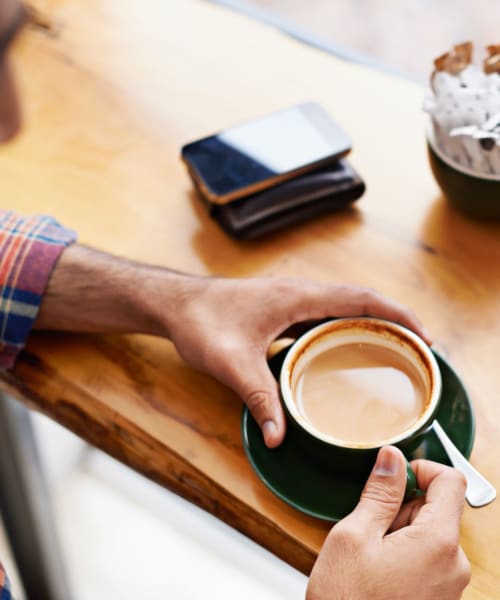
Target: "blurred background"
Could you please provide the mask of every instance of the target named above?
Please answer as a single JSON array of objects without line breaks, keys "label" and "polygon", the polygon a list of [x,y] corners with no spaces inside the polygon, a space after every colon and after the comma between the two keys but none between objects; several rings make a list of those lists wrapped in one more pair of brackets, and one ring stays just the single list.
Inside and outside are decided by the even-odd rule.
[{"label": "blurred background", "polygon": [[[305,597],[306,577],[226,524],[176,495],[150,481],[86,443],[67,430],[40,414],[31,411],[31,419],[54,514],[56,529],[73,600],[191,600],[213,598],[247,600],[286,600]],[[0,559],[6,568],[12,583],[15,600],[25,600],[25,595],[17,573],[4,529],[0,519]]]},{"label": "blurred background", "polygon": [[431,71],[434,58],[448,50],[453,45],[470,39],[476,44],[476,58],[482,57],[484,45],[499,43],[500,2],[493,0],[416,0],[403,2],[399,0],[225,0],[221,3],[230,4],[258,14],[261,18],[281,20],[285,26],[299,30],[303,34],[314,38],[340,53],[351,51],[361,58],[365,57],[371,62],[375,60],[396,71],[422,82],[426,81]]}]

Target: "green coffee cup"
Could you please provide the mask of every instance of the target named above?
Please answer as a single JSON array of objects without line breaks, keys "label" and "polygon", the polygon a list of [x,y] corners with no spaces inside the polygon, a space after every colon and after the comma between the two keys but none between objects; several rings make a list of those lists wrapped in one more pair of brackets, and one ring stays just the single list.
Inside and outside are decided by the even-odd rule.
[{"label": "green coffee cup", "polygon": [[[388,445],[396,445],[408,456],[417,446],[436,415],[441,395],[441,375],[436,361],[428,345],[413,332],[398,324],[368,317],[329,320],[308,331],[291,346],[284,360],[280,375],[280,389],[282,402],[288,422],[288,433],[309,459],[357,480],[367,477],[373,467],[379,448]],[[379,412],[377,419],[368,416],[361,415],[350,436],[349,425],[340,420],[345,417],[345,403],[351,403],[355,411],[358,392],[349,395],[349,390],[357,388],[356,377],[371,375],[372,371],[385,382],[384,376],[396,377],[403,382],[406,376],[410,382],[405,389],[406,394],[408,385],[413,385],[420,404],[413,406],[403,429],[393,430],[400,425],[389,413]],[[347,376],[350,382],[344,398],[337,387],[335,401],[331,400],[330,388],[325,387],[330,375],[329,364],[334,372],[337,367],[335,360],[346,363],[334,376]],[[417,486],[415,477],[408,464],[406,498],[414,496]],[[360,360],[368,360],[371,369],[363,367],[363,374],[354,363]],[[321,419],[314,420],[312,407],[317,406]],[[380,371],[376,360],[389,361],[380,367],[389,371]],[[384,394],[373,389],[374,398]],[[325,412],[321,402],[330,402]],[[392,431],[384,421],[391,421]],[[315,387],[315,376],[321,382]],[[321,370],[315,369],[318,364],[322,364]],[[373,406],[369,402],[359,406]],[[380,435],[377,428],[385,429]],[[317,398],[312,392],[319,390]],[[312,398],[308,404],[307,393]],[[377,424],[374,431],[371,422]]]}]

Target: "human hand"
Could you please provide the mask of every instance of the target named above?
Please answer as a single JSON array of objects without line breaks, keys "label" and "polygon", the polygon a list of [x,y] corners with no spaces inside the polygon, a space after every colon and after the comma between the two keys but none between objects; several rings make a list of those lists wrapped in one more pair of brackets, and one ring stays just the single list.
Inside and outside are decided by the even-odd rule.
[{"label": "human hand", "polygon": [[278,447],[285,434],[285,418],[279,399],[278,386],[266,363],[266,353],[272,342],[295,324],[330,317],[342,317],[368,315],[397,322],[411,329],[428,341],[426,334],[416,318],[410,310],[370,289],[355,286],[319,284],[304,280],[263,278],[243,279],[189,278],[184,281],[184,289],[178,298],[174,317],[168,325],[168,334],[185,360],[196,368],[213,376],[234,390],[245,402],[262,430],[267,447]]},{"label": "human hand", "polygon": [[423,329],[411,311],[370,289],[353,286],[319,284],[304,280],[275,278],[227,279],[192,276],[167,269],[134,262],[78,245],[73,245],[64,252],[52,274],[34,328],[56,330],[110,333],[137,332],[168,337],[174,342],[180,354],[193,366],[213,376],[234,390],[246,403],[263,432],[267,447],[279,446],[285,434],[285,420],[279,399],[278,386],[267,365],[266,354],[272,342],[285,333],[290,335],[290,328],[330,317],[369,315],[401,323],[429,341]]},{"label": "human hand", "polygon": [[419,488],[426,492],[424,496],[402,506],[406,480],[406,463],[401,452],[393,447],[385,447],[379,453],[376,464],[368,480],[358,505],[351,514],[334,526],[327,538],[311,573],[306,600],[388,600],[409,600],[417,597],[421,600],[458,600],[470,579],[470,565],[459,543],[459,523],[463,511],[465,491],[465,480],[459,472],[449,467],[423,460],[413,461],[412,467],[417,477]]}]

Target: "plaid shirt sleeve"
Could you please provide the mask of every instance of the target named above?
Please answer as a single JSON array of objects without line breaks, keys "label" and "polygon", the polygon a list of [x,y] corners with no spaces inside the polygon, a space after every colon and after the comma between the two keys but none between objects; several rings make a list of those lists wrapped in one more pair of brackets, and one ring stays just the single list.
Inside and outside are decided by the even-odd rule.
[{"label": "plaid shirt sleeve", "polygon": [[11,590],[9,580],[5,572],[1,563],[0,564],[0,600],[11,600]]},{"label": "plaid shirt sleeve", "polygon": [[[51,274],[64,248],[76,240],[76,234],[72,231],[64,228],[49,216],[23,217],[11,211],[0,210],[0,368],[9,368],[13,366],[19,353],[24,346],[36,317]],[[11,600],[11,590],[8,578],[0,562],[0,600]]]},{"label": "plaid shirt sleeve", "polygon": [[76,233],[63,227],[50,216],[40,216],[24,217],[14,212],[0,210],[0,368],[11,368],[24,345],[38,313],[42,298],[52,272],[64,248],[76,240]]}]

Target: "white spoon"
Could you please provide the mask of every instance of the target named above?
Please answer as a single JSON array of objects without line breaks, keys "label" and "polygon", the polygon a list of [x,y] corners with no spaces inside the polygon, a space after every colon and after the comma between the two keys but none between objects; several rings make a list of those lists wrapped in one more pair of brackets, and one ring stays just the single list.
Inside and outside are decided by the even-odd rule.
[{"label": "white spoon", "polygon": [[467,484],[466,495],[466,499],[471,507],[478,508],[486,505],[492,502],[496,497],[496,490],[470,463],[455,446],[437,420],[434,420],[430,428],[432,429],[440,441],[450,460],[453,466],[465,476]]}]

